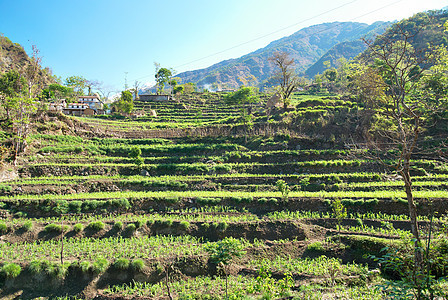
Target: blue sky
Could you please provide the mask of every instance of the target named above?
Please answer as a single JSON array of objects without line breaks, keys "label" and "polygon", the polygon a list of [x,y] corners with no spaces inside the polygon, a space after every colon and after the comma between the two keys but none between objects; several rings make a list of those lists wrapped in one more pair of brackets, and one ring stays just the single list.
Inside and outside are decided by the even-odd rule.
[{"label": "blue sky", "polygon": [[125,1],[111,0],[0,0],[0,31],[14,42],[19,43],[30,53],[33,44],[38,47],[43,58],[43,66],[51,68],[54,74],[63,78],[73,75],[79,75],[89,79],[103,82],[104,87],[116,91],[124,89],[125,71],[129,86],[136,80],[151,83],[154,77],[154,61],[165,67],[173,68],[178,72],[203,68],[223,60],[238,57],[265,46],[274,40],[291,34],[304,27],[325,22],[342,21],[371,22],[399,20],[424,10],[439,9],[447,5],[446,0],[291,0],[189,0],[158,1],[154,0],[129,0]]}]

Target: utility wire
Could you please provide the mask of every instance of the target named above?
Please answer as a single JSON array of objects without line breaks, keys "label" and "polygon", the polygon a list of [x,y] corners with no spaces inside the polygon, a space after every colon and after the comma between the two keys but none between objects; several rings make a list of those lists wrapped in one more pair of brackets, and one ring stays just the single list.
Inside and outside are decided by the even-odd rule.
[{"label": "utility wire", "polygon": [[[360,0],[354,0],[344,4],[335,8],[326,11],[310,18],[306,19],[294,24],[256,38],[217,52],[198,59],[189,62],[175,67],[176,68],[182,67],[211,57],[215,56],[242,46],[264,38],[277,33],[296,26],[300,24],[316,18],[328,13],[336,10],[356,2]],[[355,20],[376,12],[388,7],[396,4],[404,0],[399,0],[392,3],[390,3],[379,8],[368,12],[359,16],[353,18],[348,21],[353,21]],[[343,25],[343,23],[340,23],[333,26],[304,36],[300,38],[303,39],[319,33],[325,32]],[[135,79],[137,80],[152,76],[153,75],[148,75]]]}]

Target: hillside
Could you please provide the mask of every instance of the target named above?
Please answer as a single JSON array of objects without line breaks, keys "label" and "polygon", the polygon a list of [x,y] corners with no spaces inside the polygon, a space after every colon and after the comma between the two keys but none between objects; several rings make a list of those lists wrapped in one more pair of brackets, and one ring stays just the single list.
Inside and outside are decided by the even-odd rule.
[{"label": "hillside", "polygon": [[[363,23],[347,22],[334,22],[311,26],[303,29],[291,35],[272,42],[268,46],[236,59],[232,59],[221,62],[204,69],[180,73],[175,77],[180,77],[183,82],[193,82],[200,86],[210,87],[214,89],[222,87],[237,87],[241,85],[248,85],[261,86],[273,74],[273,66],[268,62],[268,58],[277,51],[285,51],[291,54],[297,62],[297,72],[301,73],[306,71],[308,67],[317,61],[328,51],[338,44],[350,41],[354,41],[373,32],[381,32],[389,23],[383,22],[379,22],[369,25]],[[346,54],[350,57],[353,55],[353,51]],[[346,55],[345,51],[340,54]]]},{"label": "hillside", "polygon": [[[444,30],[444,25],[448,20],[448,9],[443,9],[433,11],[421,12],[409,18],[402,20],[396,24],[397,28],[401,28],[402,31],[405,32],[408,37],[408,41],[418,53],[423,49],[425,49],[430,46],[448,45],[448,32]],[[376,45],[385,41],[392,42],[403,37],[400,33],[396,33],[401,31],[399,30],[395,30],[391,27],[383,33],[379,38],[374,40],[371,44]],[[362,53],[361,57],[369,59],[370,55],[369,50]]]},{"label": "hillside", "polygon": [[[31,63],[31,59],[21,45],[17,43],[13,43],[10,39],[0,34],[0,74],[4,73],[10,70],[16,70],[23,74],[24,74],[26,69]],[[39,74],[39,81],[44,85],[54,82],[51,72],[48,68],[42,68]]]}]

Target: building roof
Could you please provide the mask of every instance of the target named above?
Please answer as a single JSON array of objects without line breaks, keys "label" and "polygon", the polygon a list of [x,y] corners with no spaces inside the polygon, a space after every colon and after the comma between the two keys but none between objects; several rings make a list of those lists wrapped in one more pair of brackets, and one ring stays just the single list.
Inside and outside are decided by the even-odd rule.
[{"label": "building roof", "polygon": [[78,98],[89,99],[100,99],[100,97],[96,95],[92,95],[94,96],[78,96]]}]

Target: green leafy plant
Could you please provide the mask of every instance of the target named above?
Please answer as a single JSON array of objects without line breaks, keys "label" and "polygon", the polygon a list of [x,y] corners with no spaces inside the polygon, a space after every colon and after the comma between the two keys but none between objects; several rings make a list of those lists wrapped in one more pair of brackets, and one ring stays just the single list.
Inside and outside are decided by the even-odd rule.
[{"label": "green leafy plant", "polygon": [[341,200],[342,199],[336,199],[331,203],[332,207],[332,212],[334,217],[337,221],[338,225],[337,226],[339,238],[340,240],[340,234],[342,221],[347,217],[347,213],[346,209],[343,204]]},{"label": "green leafy plant", "polygon": [[288,184],[283,180],[279,180],[276,182],[276,186],[278,190],[282,195],[282,197],[283,201],[287,201],[288,199],[289,194],[290,190]]},{"label": "green leafy plant", "polygon": [[246,252],[244,250],[244,246],[240,240],[231,237],[227,237],[219,242],[207,244],[206,249],[210,256],[210,260],[215,263],[223,270],[226,280],[226,298],[228,298],[228,273],[226,267],[231,263],[234,258],[243,256]]}]

